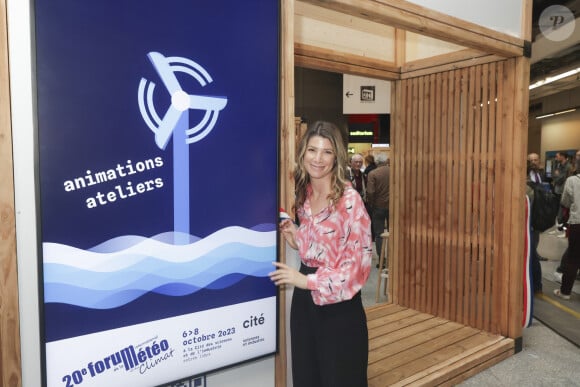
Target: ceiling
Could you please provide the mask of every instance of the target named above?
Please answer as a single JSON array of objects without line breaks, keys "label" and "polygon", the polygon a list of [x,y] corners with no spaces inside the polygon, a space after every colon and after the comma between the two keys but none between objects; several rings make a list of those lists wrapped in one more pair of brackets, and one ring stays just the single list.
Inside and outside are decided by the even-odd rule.
[{"label": "ceiling", "polygon": [[[580,18],[580,0],[563,1],[549,0],[533,0],[532,35],[532,55],[530,75],[530,84],[547,77],[562,73],[562,72],[580,67]],[[539,22],[540,16],[545,9],[553,5],[560,5],[564,6],[570,10],[576,19],[574,31],[570,37],[562,41],[558,42],[552,40],[546,39],[539,27]],[[547,96],[567,90],[578,88],[580,87],[580,73],[579,73],[540,87],[530,90],[530,102]]]}]

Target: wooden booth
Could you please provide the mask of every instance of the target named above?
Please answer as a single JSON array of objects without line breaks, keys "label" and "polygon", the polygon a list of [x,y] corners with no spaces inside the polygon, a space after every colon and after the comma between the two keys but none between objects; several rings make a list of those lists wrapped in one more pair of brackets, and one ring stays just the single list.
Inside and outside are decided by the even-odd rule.
[{"label": "wooden booth", "polygon": [[[291,174],[294,165],[296,134],[301,124],[294,119],[294,66],[392,80],[390,161],[392,172],[388,253],[389,279],[388,284],[389,302],[367,309],[370,342],[369,365],[369,385],[452,385],[497,363],[521,349],[523,282],[525,171],[532,0],[521,0],[519,32],[510,34],[418,5],[421,1],[384,0],[281,0],[281,123],[280,204],[291,209],[294,195]],[[0,386],[22,386],[21,334],[23,323],[18,304],[29,300],[29,294],[18,294],[18,278],[14,192],[14,174],[11,137],[16,123],[11,117],[10,94],[22,86],[9,84],[6,1],[0,1],[0,229]],[[286,338],[288,300],[282,295],[280,309],[280,350],[275,359],[275,385],[286,386],[289,374]],[[481,7],[500,10],[481,1]]]},{"label": "wooden booth", "polygon": [[[283,112],[282,176],[288,176],[294,159],[293,66],[392,80],[391,135],[391,172],[390,233],[387,256],[390,278],[388,282],[389,303],[367,309],[370,342],[369,365],[369,385],[452,385],[510,356],[521,349],[524,238],[524,184],[527,125],[531,16],[531,1],[523,1],[521,9],[521,39],[405,1],[339,0],[285,1]],[[291,209],[293,191],[289,181],[282,181],[282,204]],[[286,354],[281,350],[277,371],[277,383],[284,386]]]}]

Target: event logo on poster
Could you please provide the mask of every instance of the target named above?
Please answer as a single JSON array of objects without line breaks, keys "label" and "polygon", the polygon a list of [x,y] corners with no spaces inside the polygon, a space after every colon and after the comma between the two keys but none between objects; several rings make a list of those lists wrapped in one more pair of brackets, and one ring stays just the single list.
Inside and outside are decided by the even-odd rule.
[{"label": "event logo on poster", "polygon": [[[189,145],[201,140],[209,134],[216,124],[219,113],[227,104],[227,98],[222,97],[195,95],[189,95],[183,91],[175,73],[183,72],[196,80],[202,87],[212,82],[212,78],[204,68],[192,60],[181,57],[166,57],[157,52],[149,52],[148,57],[166,88],[171,97],[171,102],[162,120],[157,114],[153,102],[155,84],[142,78],[140,82],[138,92],[140,112],[145,122],[155,135],[155,142],[160,149],[164,150],[173,134],[174,218],[174,244],[187,244],[189,240],[190,217],[189,164]],[[189,127],[189,113],[191,109],[206,111],[199,123],[192,128]]]},{"label": "event logo on poster", "polygon": [[205,116],[195,127],[186,129],[186,143],[191,144],[203,139],[215,126],[219,113],[227,104],[227,98],[197,95],[189,95],[183,91],[175,75],[176,72],[182,72],[191,76],[203,87],[212,82],[212,78],[206,70],[194,61],[181,57],[164,57],[161,53],[151,52],[147,55],[165,86],[171,97],[171,103],[162,119],[158,116],[153,103],[153,94],[156,84],[142,78],[139,87],[139,106],[143,119],[155,134],[155,140],[160,149],[165,149],[171,135],[176,128],[180,118],[190,109],[205,110]]}]

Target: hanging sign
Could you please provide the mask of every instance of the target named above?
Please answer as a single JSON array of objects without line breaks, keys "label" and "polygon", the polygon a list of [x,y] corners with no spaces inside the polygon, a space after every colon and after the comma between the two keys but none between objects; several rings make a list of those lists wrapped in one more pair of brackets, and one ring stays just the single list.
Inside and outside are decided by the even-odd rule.
[{"label": "hanging sign", "polygon": [[276,352],[277,291],[267,275],[276,259],[279,44],[279,1],[237,2],[220,0],[178,1],[97,1],[43,0],[35,1],[36,61],[41,239],[42,332],[46,386],[155,386]]},{"label": "hanging sign", "polygon": [[391,101],[390,94],[390,81],[387,81],[359,76],[343,74],[343,114],[385,114],[390,113],[390,105]]}]

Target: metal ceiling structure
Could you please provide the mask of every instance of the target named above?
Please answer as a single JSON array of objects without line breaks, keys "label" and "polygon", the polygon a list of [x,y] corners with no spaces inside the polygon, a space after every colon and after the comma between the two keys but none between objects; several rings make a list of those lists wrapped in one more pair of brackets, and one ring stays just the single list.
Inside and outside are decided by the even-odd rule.
[{"label": "metal ceiling structure", "polygon": [[[580,0],[561,1],[551,0],[533,0],[532,53],[530,80],[530,85],[547,77],[556,75],[580,67],[580,14]],[[554,5],[564,6],[570,10],[574,17],[575,28],[570,37],[561,41],[553,41],[545,37],[540,27],[539,21],[543,11]],[[530,90],[530,101],[538,100],[544,97],[568,90],[580,87],[580,72],[551,83]]]}]

